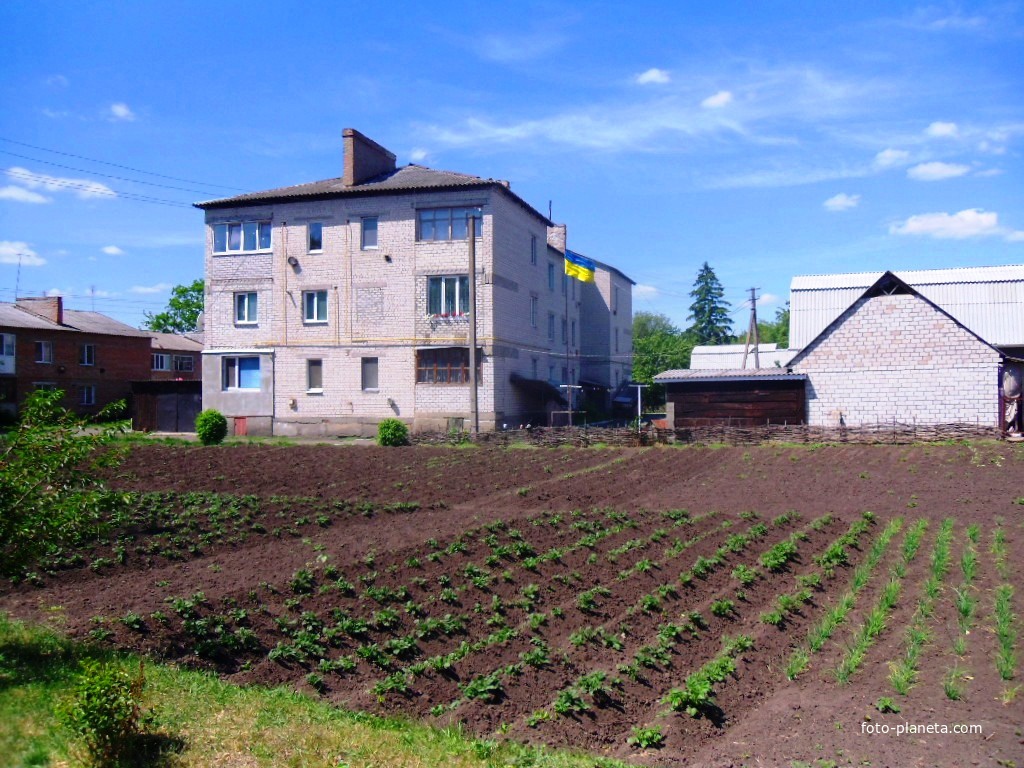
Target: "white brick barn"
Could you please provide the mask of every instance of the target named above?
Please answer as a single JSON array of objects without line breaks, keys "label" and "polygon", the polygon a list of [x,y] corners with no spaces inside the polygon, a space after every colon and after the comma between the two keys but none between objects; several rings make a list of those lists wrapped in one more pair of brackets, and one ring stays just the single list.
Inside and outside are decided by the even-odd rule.
[{"label": "white brick barn", "polygon": [[[589,336],[581,332],[591,322],[610,329],[609,320],[592,314],[611,311],[605,304],[583,307],[580,287],[564,274],[565,225],[556,225],[511,190],[509,182],[412,165],[397,167],[395,155],[353,129],[345,129],[343,177],[199,203],[206,220],[203,403],[228,415],[237,434],[368,434],[384,417],[398,417],[420,431],[470,425],[469,352],[469,282],[475,284],[480,426],[483,430],[531,421],[539,423],[560,404],[560,385],[578,382]],[[469,275],[469,220],[475,221],[476,274]],[[622,338],[622,355],[631,356],[631,339]]]},{"label": "white brick barn", "polygon": [[997,427],[1000,421],[1000,390],[1004,367],[1015,362],[891,272],[887,272],[789,361],[787,368],[807,376],[806,398],[808,424],[819,426],[857,426],[897,422],[901,424],[968,424]]}]

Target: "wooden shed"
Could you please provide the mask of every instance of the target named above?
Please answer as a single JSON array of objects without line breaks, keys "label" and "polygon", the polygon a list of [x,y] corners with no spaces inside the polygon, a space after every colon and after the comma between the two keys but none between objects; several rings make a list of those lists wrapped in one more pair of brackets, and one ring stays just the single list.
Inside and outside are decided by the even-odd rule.
[{"label": "wooden shed", "polygon": [[783,367],[755,369],[693,370],[674,370],[658,374],[654,380],[666,387],[666,420],[676,429],[727,424],[732,426],[749,427],[771,424],[806,424],[806,375],[791,372]]}]

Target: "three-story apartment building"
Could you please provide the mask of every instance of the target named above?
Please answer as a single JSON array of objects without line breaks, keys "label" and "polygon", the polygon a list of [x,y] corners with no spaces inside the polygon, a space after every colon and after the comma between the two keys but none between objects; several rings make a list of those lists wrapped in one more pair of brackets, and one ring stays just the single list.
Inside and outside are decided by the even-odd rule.
[{"label": "three-story apartment building", "polygon": [[[470,425],[469,358],[470,323],[476,323],[478,362],[478,406],[481,430],[541,421],[562,397],[561,385],[578,381],[586,316],[579,287],[563,273],[566,229],[552,222],[512,191],[507,182],[413,165],[397,167],[395,155],[353,129],[344,130],[344,175],[338,178],[196,204],[206,215],[205,349],[203,356],[204,407],[216,408],[233,420],[236,434],[359,434],[371,432],[382,418],[398,417],[419,431]],[[474,220],[476,271],[469,275],[469,220]],[[469,280],[475,284],[476,318],[469,305]]]}]

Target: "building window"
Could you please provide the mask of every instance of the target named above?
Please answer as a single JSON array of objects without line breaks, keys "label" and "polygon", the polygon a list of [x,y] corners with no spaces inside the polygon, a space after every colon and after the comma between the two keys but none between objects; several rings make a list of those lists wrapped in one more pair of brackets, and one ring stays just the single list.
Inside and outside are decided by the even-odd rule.
[{"label": "building window", "polygon": [[95,344],[88,343],[80,345],[80,351],[79,364],[83,366],[95,366]]},{"label": "building window", "polygon": [[51,341],[37,341],[35,344],[35,363],[52,364],[53,362],[53,346]]},{"label": "building window", "polygon": [[549,291],[554,292],[555,288],[555,267],[554,263],[550,262],[548,264],[548,285]]},{"label": "building window", "polygon": [[33,385],[34,390],[39,391],[53,391],[57,389],[56,383],[52,382],[34,382]]},{"label": "building window", "polygon": [[539,302],[537,296],[531,296],[530,303],[530,319],[532,328],[537,328],[538,324],[538,306]]},{"label": "building window", "polygon": [[153,353],[151,357],[151,367],[153,371],[166,371],[170,370],[170,355],[163,353]]},{"label": "building window", "polygon": [[81,385],[79,388],[79,404],[83,406],[94,406],[96,403],[96,385]]},{"label": "building window", "polygon": [[565,317],[561,317],[561,340],[562,344],[567,344],[567,321]]},{"label": "building window", "polygon": [[323,392],[323,363],[322,359],[309,359],[307,362],[307,392]]},{"label": "building window", "polygon": [[561,293],[564,297],[567,293],[567,276],[564,271],[561,274]]},{"label": "building window", "polygon": [[568,371],[566,366],[561,366],[561,379],[560,383],[564,384],[568,383],[567,378]]},{"label": "building window", "polygon": [[615,286],[613,289],[613,304],[612,308],[613,312],[617,314],[619,307],[619,287]]},{"label": "building window", "polygon": [[548,340],[553,341],[555,340],[555,317],[554,313],[548,313],[548,321],[547,334]]},{"label": "building window", "polygon": [[377,357],[363,357],[361,360],[361,387],[363,391],[377,391],[379,384],[379,362]]},{"label": "building window", "polygon": [[421,209],[417,211],[417,241],[438,241],[463,240],[467,238],[468,226],[468,221],[471,215],[476,223],[475,231],[476,237],[482,237],[483,231],[482,209],[478,207],[456,207],[452,208]]},{"label": "building window", "polygon": [[16,338],[14,334],[5,334],[0,334],[0,355],[11,357],[15,356],[15,340]]},{"label": "building window", "polygon": [[571,320],[571,333],[570,342],[573,347],[577,346],[576,345],[576,330],[577,326],[576,324],[576,320]]},{"label": "building window", "polygon": [[190,355],[174,355],[172,360],[174,372],[194,372],[194,358]]},{"label": "building window", "polygon": [[271,221],[246,221],[244,222],[214,224],[214,253],[250,252],[267,251],[271,250]]},{"label": "building window", "polygon": [[243,292],[234,294],[235,300],[235,324],[255,324],[258,320],[258,294],[255,292]]},{"label": "building window", "polygon": [[468,314],[469,309],[469,285],[468,276],[438,276],[428,278],[428,315],[457,316]]},{"label": "building window", "polygon": [[548,381],[552,384],[556,384],[555,373],[555,369],[557,367],[553,364],[549,364]]},{"label": "building window", "polygon": [[364,250],[378,248],[378,217],[364,217],[361,221],[361,248]]},{"label": "building window", "polygon": [[319,222],[308,223],[308,250],[311,252],[318,252],[323,250],[323,224]]},{"label": "building window", "polygon": [[[417,377],[417,383],[453,383],[460,384],[469,382],[469,350],[465,347],[426,349],[416,351]],[[477,352],[477,376],[479,381],[481,372],[481,350]]]},{"label": "building window", "polygon": [[532,358],[531,363],[531,378],[535,380],[538,379],[538,358]]},{"label": "building window", "polygon": [[260,360],[258,356],[241,356],[237,357],[222,357],[222,385],[225,390],[241,389],[260,390]]},{"label": "building window", "polygon": [[536,235],[531,235],[530,252],[530,263],[535,266],[537,263],[537,247],[538,241]]},{"label": "building window", "polygon": [[614,335],[614,349],[615,353],[619,353],[620,349],[619,338],[620,334],[619,332],[619,328],[616,328]]},{"label": "building window", "polygon": [[321,290],[317,291],[303,291],[303,320],[307,323],[325,323],[328,321],[327,306],[327,290]]}]

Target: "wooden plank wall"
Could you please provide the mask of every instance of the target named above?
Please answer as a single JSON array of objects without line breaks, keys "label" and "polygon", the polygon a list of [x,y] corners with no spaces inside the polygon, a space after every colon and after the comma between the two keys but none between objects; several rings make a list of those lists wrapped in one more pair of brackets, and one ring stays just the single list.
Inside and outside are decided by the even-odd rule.
[{"label": "wooden plank wall", "polygon": [[803,424],[806,420],[804,380],[765,380],[760,381],[712,382],[683,382],[667,385],[667,399],[674,404],[675,429],[714,425],[723,423],[739,427],[750,427],[771,424]]}]

